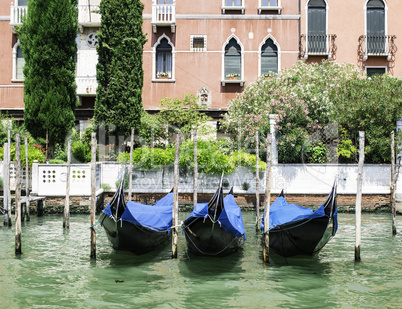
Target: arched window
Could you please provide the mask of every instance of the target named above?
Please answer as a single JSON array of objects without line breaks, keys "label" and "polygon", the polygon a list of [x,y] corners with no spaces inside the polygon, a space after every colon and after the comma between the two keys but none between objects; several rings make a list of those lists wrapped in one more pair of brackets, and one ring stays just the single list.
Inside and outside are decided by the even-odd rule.
[{"label": "arched window", "polygon": [[224,71],[225,77],[227,80],[230,76],[234,76],[239,78],[240,79],[241,77],[242,68],[241,57],[241,48],[239,44],[237,42],[235,38],[232,38],[225,47],[224,60]]},{"label": "arched window", "polygon": [[310,0],[308,4],[308,53],[326,53],[326,33],[327,29],[326,12],[326,4],[324,0]]},{"label": "arched window", "polygon": [[16,71],[16,79],[22,80],[24,79],[23,68],[25,64],[25,60],[22,53],[22,50],[19,45],[17,48]]},{"label": "arched window", "polygon": [[368,0],[366,7],[366,23],[367,45],[367,50],[369,54],[381,54],[385,52],[385,3],[381,0]]},{"label": "arched window", "polygon": [[13,63],[12,80],[15,81],[24,81],[23,68],[25,64],[25,60],[23,56],[22,50],[20,46],[20,42],[18,40],[17,42],[13,48]]},{"label": "arched window", "polygon": [[269,72],[278,73],[278,49],[274,42],[271,38],[268,38],[262,46],[261,49],[261,75],[263,75],[269,73]]},{"label": "arched window", "polygon": [[156,48],[156,77],[159,78],[167,78],[171,79],[172,77],[172,48],[167,38],[162,38]]}]

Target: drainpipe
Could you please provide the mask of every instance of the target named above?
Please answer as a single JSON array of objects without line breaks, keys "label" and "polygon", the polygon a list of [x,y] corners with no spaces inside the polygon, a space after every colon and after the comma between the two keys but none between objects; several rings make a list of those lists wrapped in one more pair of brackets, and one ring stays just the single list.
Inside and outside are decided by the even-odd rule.
[{"label": "drainpipe", "polygon": [[298,0],[298,11],[299,15],[298,28],[298,34],[299,50],[299,55],[298,57],[300,61],[301,57],[301,0]]}]

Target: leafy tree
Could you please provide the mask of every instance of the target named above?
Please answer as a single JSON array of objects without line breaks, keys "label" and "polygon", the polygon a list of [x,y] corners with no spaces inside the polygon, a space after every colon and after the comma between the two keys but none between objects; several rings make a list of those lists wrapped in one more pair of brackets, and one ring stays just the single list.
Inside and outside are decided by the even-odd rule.
[{"label": "leafy tree", "polygon": [[139,127],[141,115],[142,105],[143,71],[142,64],[143,46],[146,41],[145,36],[142,31],[142,19],[143,5],[140,0],[123,0],[119,1],[111,0],[102,0],[100,6],[100,13],[102,17],[100,33],[98,35],[99,44],[97,48],[98,53],[97,76],[98,85],[95,106],[95,121],[97,125],[102,124],[115,127],[115,133],[120,134],[129,135],[132,127]]},{"label": "leafy tree", "polygon": [[183,133],[191,133],[194,127],[198,128],[201,134],[208,134],[210,130],[206,126],[207,121],[212,119],[203,113],[199,111],[202,108],[197,104],[197,99],[194,95],[190,94],[185,94],[183,99],[172,98],[168,98],[162,99],[160,106],[164,108],[160,112],[160,117],[162,121],[173,127]]},{"label": "leafy tree", "polygon": [[24,99],[25,105],[24,116],[25,126],[34,138],[44,138],[48,135],[49,145],[49,156],[52,157],[55,143],[62,142],[67,134],[74,124],[75,118],[74,113],[77,103],[76,96],[75,73],[76,38],[78,27],[77,0],[69,0],[48,1],[43,0],[29,0],[28,5],[28,12],[19,31],[19,37],[25,61],[25,65],[23,70],[25,78],[24,85]]},{"label": "leafy tree", "polygon": [[390,162],[391,156],[390,146],[391,144],[390,137],[391,131],[396,130],[396,121],[402,116],[402,80],[388,75],[375,75],[370,78],[360,78],[341,83],[338,87],[333,87],[333,115],[346,131],[349,136],[353,139],[355,145],[358,146],[358,131],[365,131],[366,139],[365,155],[367,162],[378,163]]}]

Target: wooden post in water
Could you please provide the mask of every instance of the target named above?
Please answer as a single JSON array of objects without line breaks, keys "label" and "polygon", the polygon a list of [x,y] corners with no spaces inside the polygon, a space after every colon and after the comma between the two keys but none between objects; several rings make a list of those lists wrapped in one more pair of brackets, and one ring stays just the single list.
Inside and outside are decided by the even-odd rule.
[{"label": "wooden post in water", "polygon": [[255,134],[255,139],[256,143],[255,147],[256,155],[256,231],[258,231],[259,227],[259,220],[260,214],[259,216],[260,200],[260,192],[259,169],[259,136],[258,127]]},{"label": "wooden post in water", "polygon": [[197,142],[198,134],[197,129],[194,129],[193,135],[194,149],[194,154],[193,158],[194,162],[194,169],[193,188],[193,203],[194,207],[197,203],[198,179],[198,167],[197,152],[198,154],[197,146]]},{"label": "wooden post in water", "polygon": [[135,130],[133,126],[131,129],[130,147],[130,151],[129,168],[128,173],[129,177],[129,181],[128,196],[128,201],[131,201],[132,197],[132,176],[133,162],[133,158],[134,140],[134,134]]},{"label": "wooden post in water", "polygon": [[11,212],[11,204],[12,200],[11,195],[11,181],[10,177],[11,163],[11,130],[12,122],[13,121],[9,120],[8,125],[8,154],[7,152],[8,158],[8,165],[7,167],[8,171],[7,175],[8,179],[8,188],[7,186],[8,193],[7,191],[8,197],[8,205],[7,205],[9,220],[8,226],[12,227]]},{"label": "wooden post in water", "polygon": [[361,259],[360,255],[361,243],[361,209],[362,187],[363,172],[364,160],[365,132],[360,130],[359,135],[359,160],[358,167],[357,190],[356,198],[355,217],[356,217],[355,222],[356,235],[355,244],[355,261],[360,261]]},{"label": "wooden post in water", "polygon": [[29,166],[28,147],[28,138],[26,137],[24,138],[25,150],[25,160],[26,180],[25,186],[26,190],[26,195],[25,212],[25,217],[26,221],[30,221],[30,212],[29,187]]},{"label": "wooden post in water", "polygon": [[8,202],[10,198],[9,181],[9,143],[5,143],[4,146],[3,173],[4,177],[3,186],[3,204],[5,209],[4,222],[3,221],[4,226],[11,226],[11,211],[9,207],[9,203]]},{"label": "wooden post in water", "polygon": [[97,143],[96,138],[96,134],[94,131],[91,135],[91,206],[90,210],[91,232],[91,251],[90,256],[92,259],[96,259],[96,237],[94,225],[95,223],[96,196],[96,149]]},{"label": "wooden post in water", "polygon": [[180,134],[178,131],[176,134],[175,152],[174,167],[174,178],[173,201],[173,214],[172,241],[172,258],[177,258],[178,231],[178,196],[179,174],[179,163],[180,141]]},{"label": "wooden post in water", "polygon": [[[396,183],[398,175],[395,167],[395,134],[393,130],[391,133],[391,180],[390,193],[392,213],[392,235],[396,235],[397,231],[396,230]],[[398,174],[399,174],[399,168],[398,170]]]},{"label": "wooden post in water", "polygon": [[67,161],[66,182],[66,193],[65,202],[64,213],[63,228],[65,228],[69,229],[70,225],[69,226],[70,220],[70,211],[69,207],[70,201],[70,183],[71,163],[71,152],[72,140],[69,140],[67,146]]},{"label": "wooden post in water", "polygon": [[21,245],[22,240],[21,233],[21,177],[20,173],[21,167],[20,144],[20,134],[16,132],[15,141],[15,174],[16,180],[15,193],[15,224],[16,228],[15,237],[15,254],[22,254]]},{"label": "wooden post in water", "polygon": [[265,192],[264,218],[264,229],[263,254],[263,258],[265,263],[269,263],[269,223],[270,201],[270,196],[271,192],[270,189],[271,185],[271,181],[272,175],[271,177],[272,160],[271,156],[272,150],[272,138],[271,133],[268,133],[267,138],[267,155],[266,164],[265,185],[266,183]]}]

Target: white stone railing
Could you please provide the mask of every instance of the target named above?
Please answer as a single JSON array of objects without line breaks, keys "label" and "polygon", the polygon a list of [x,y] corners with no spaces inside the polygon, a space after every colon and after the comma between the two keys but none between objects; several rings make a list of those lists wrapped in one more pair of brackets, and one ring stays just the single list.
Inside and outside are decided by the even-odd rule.
[{"label": "white stone railing", "polygon": [[90,25],[95,26],[99,26],[101,21],[101,16],[99,12],[99,6],[97,5],[78,5],[78,22],[80,25],[84,25],[88,26]]},{"label": "white stone railing", "polygon": [[[32,194],[35,194],[39,196],[66,196],[67,165],[63,164],[40,164],[34,163],[32,169]],[[91,196],[91,168],[90,164],[72,164],[70,174],[70,195],[75,196]],[[101,181],[101,163],[96,163],[96,190],[100,189]]]},{"label": "white stone railing", "polygon": [[12,2],[11,4],[10,23],[14,30],[14,26],[22,25],[22,19],[25,14],[26,16],[27,10],[27,6],[14,6]]},{"label": "white stone railing", "polygon": [[[338,194],[356,194],[357,182],[357,164],[275,164],[272,168],[271,193],[278,194],[283,188],[286,194],[328,194],[333,182],[338,181]],[[34,163],[31,177],[32,193],[41,196],[64,196],[66,187],[66,175],[67,167],[63,164],[40,164]],[[134,169],[132,174],[133,180],[133,192],[144,193],[160,193],[170,191],[173,187],[173,167],[166,166],[160,169],[148,170]],[[387,164],[365,164],[363,172],[363,181],[362,190],[363,194],[390,194],[390,172],[391,166]],[[229,190],[233,185],[235,194],[255,194],[255,173],[248,168],[240,167],[231,174],[224,175],[225,190]],[[70,194],[76,196],[89,196],[91,192],[91,173],[90,164],[72,164],[71,173]],[[108,185],[112,190],[116,190],[116,184],[121,179],[125,166],[114,162],[102,162],[96,164],[96,190],[101,189],[101,184]],[[198,182],[198,193],[212,193],[216,190],[220,177],[219,175],[210,175],[200,174]],[[180,169],[179,193],[191,193],[193,189],[193,181],[192,172]],[[402,202],[402,175],[400,175],[396,190],[397,200]],[[260,191],[262,195],[265,188],[265,181],[264,172],[260,172]],[[11,190],[15,190],[15,173],[12,166],[10,173],[11,179]],[[3,162],[0,161],[0,177],[3,177]],[[25,181],[25,172],[21,177],[23,189]]]},{"label": "white stone railing", "polygon": [[167,25],[174,24],[176,21],[176,7],[174,2],[173,4],[169,4],[163,5],[153,4],[152,7],[152,24],[161,25]]},{"label": "white stone railing", "polygon": [[76,77],[77,91],[77,95],[88,96],[92,95],[96,95],[96,91],[98,84],[96,78],[97,77]]}]

